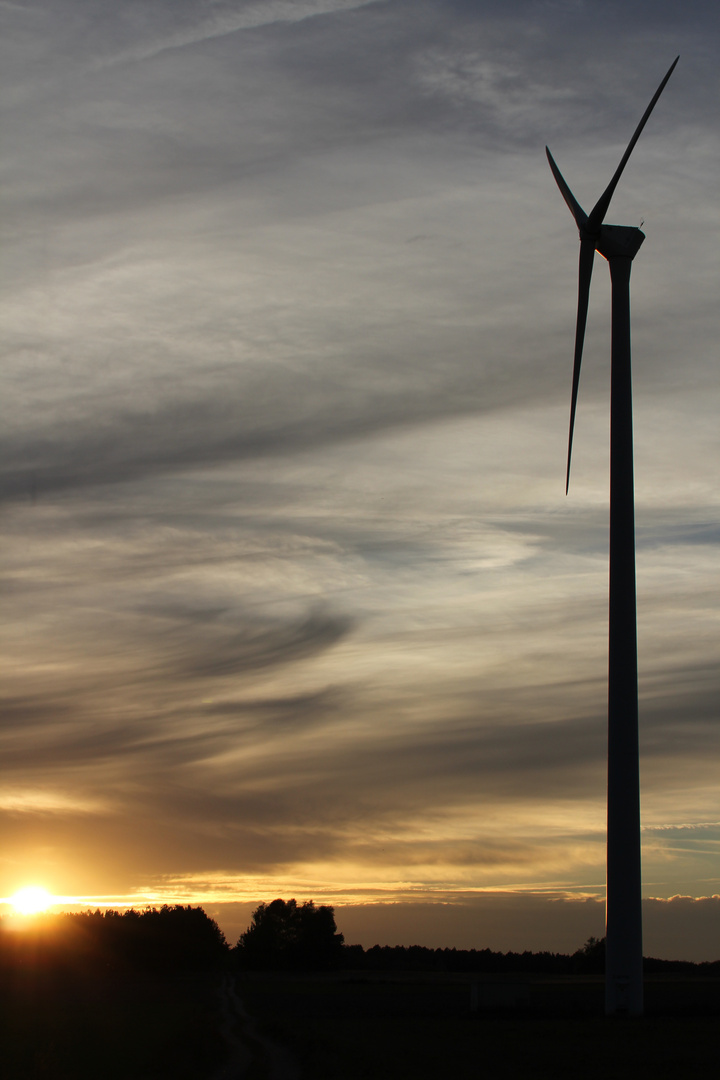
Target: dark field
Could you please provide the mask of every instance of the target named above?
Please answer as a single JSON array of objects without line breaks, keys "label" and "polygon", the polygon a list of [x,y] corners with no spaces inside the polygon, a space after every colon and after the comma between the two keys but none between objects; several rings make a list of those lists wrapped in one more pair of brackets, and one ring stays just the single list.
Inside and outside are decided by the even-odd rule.
[{"label": "dark field", "polygon": [[217,1031],[217,977],[202,975],[183,976],[127,974],[106,976],[29,972],[3,972],[0,987],[0,1076],[5,1080],[167,1080],[197,1080],[210,1076],[225,1054],[225,1046]]},{"label": "dark field", "polygon": [[[247,975],[238,978],[238,992],[267,1035],[291,1050],[306,1080],[428,1080],[440,1077],[456,1080],[531,1077],[566,1077],[580,1080],[633,1077],[673,1078],[712,1075],[716,1073],[720,1032],[720,980],[658,978],[646,980],[646,1017],[632,1020],[607,1020],[603,1015],[603,983],[601,977],[512,980],[495,979],[499,998],[517,995],[525,1001],[513,1007],[487,1006],[471,1014],[471,978],[434,975],[304,978]],[[480,995],[493,1000],[493,978],[484,976]]]},{"label": "dark field", "polygon": [[[248,1080],[289,1080],[289,1074],[273,1072],[261,1037],[287,1049],[297,1065],[296,1075],[311,1080],[398,1080],[561,1077],[589,1080],[595,1077],[670,1078],[715,1075],[720,1041],[720,979],[661,976],[646,979],[647,1016],[638,1020],[606,1020],[603,1016],[603,986],[601,977],[478,977],[480,1009],[470,1012],[472,976],[379,974],[298,975],[237,974],[236,991],[256,1024],[254,1031],[241,1019],[234,1020],[237,1036],[247,1039],[247,1070],[225,1075]],[[85,1080],[197,1080],[216,1077],[227,1050],[219,1032],[219,977],[208,975],[36,976],[15,973],[0,994],[1,1073],[5,1080]]]}]

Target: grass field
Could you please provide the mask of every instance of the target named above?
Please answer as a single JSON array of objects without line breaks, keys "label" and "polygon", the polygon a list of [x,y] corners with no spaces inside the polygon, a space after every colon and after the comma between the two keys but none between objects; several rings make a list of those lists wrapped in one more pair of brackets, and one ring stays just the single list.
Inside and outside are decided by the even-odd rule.
[{"label": "grass field", "polygon": [[[715,1074],[720,1040],[720,979],[653,977],[646,979],[647,1016],[639,1019],[607,1020],[603,1015],[602,978],[476,977],[481,1008],[471,1012],[471,976],[344,973],[333,975],[238,974],[235,987],[261,1034],[290,1051],[304,1080],[470,1080],[502,1078],[654,1078],[703,1077]],[[34,975],[16,972],[2,980],[0,992],[0,1039],[3,1080],[212,1080],[227,1050],[219,1034],[218,977],[201,975]],[[271,1080],[266,1060],[256,1054],[247,1080]],[[503,1007],[515,998],[520,1004]]]},{"label": "grass field", "polygon": [[212,1074],[226,1051],[217,1029],[216,977],[127,974],[98,976],[16,971],[3,973],[0,982],[0,1074],[4,1080],[173,1080],[204,1080]]},{"label": "grass field", "polygon": [[657,978],[646,982],[647,1016],[638,1019],[608,1020],[603,1015],[602,978],[514,980],[525,1003],[513,1008],[486,1007],[471,1013],[470,977],[431,976],[293,978],[248,975],[239,980],[238,991],[267,1034],[291,1050],[308,1080],[427,1080],[448,1077],[458,1080],[531,1077],[536,1078],[673,1078],[712,1075],[717,1067],[720,1026],[720,982],[716,980]]}]

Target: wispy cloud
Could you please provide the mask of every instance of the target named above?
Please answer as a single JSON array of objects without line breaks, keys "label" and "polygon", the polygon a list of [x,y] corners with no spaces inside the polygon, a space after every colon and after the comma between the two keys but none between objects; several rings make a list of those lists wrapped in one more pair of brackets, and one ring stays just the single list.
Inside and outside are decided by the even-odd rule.
[{"label": "wispy cloud", "polygon": [[647,240],[633,275],[639,622],[646,878],[655,896],[704,895],[717,870],[717,594],[720,577],[717,479],[717,117],[710,103],[719,22],[710,9],[694,22],[672,4],[579,4],[347,3],[96,3],[63,0],[2,9],[5,186],[0,495],[3,505],[2,721],[6,893],[42,873],[60,895],[128,896],[202,886],[213,902],[322,886],[324,897],[462,904],[473,889],[601,892],[604,870],[607,553],[608,281],[600,271],[590,314],[571,496],[562,493],[577,264],[573,225],[548,173],[542,145],[550,141],[581,193],[594,191],[673,55],[683,58],[612,206],[619,222],[647,221]]},{"label": "wispy cloud", "polygon": [[153,16],[137,4],[138,14],[146,20],[144,41],[96,62],[99,67],[148,60],[163,52],[182,48],[243,31],[256,29],[280,23],[297,23],[309,18],[348,12],[383,0],[271,0],[212,0],[207,4],[201,5],[182,3],[168,9],[165,25],[155,16],[160,25],[153,26]]}]

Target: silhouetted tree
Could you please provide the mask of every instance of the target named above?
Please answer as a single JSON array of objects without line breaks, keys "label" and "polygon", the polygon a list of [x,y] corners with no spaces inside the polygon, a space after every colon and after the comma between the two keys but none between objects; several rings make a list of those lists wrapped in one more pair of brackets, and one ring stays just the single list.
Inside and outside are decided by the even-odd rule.
[{"label": "silhouetted tree", "polygon": [[131,909],[121,912],[113,910],[43,916],[34,921],[26,930],[5,932],[0,925],[0,966],[27,967],[32,966],[70,971],[136,969],[148,970],[209,969],[221,963],[227,954],[227,944],[216,922],[200,907],[167,905],[159,909],[148,908],[141,912]]},{"label": "silhouetted tree", "polygon": [[579,951],[572,955],[575,971],[582,974],[602,974],[605,969],[605,938],[600,939],[591,936]]},{"label": "silhouetted tree", "polygon": [[342,962],[344,936],[336,930],[333,907],[327,906],[316,907],[312,900],[299,905],[294,898],[288,901],[277,899],[268,904],[262,903],[253,913],[251,925],[240,937],[234,952],[238,966],[259,969],[328,969],[338,967]]},{"label": "silhouetted tree", "polygon": [[130,956],[136,965],[152,969],[175,968],[197,969],[212,967],[219,963],[226,951],[225,939],[216,922],[200,907],[178,905],[170,906],[164,905],[161,909],[146,909],[133,922],[127,921],[127,928],[131,931],[127,936]]}]

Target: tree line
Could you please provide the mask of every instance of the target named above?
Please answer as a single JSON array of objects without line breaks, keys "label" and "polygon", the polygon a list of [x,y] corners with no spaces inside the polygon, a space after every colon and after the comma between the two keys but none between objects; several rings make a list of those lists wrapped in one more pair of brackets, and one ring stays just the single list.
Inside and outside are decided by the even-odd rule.
[{"label": "tree line", "polygon": [[35,916],[19,929],[9,920],[3,919],[0,925],[0,967],[20,969],[34,967],[57,970],[121,971],[126,970],[206,970],[224,964],[228,950],[226,939],[217,924],[200,906],[166,905],[160,908],[94,911]]},{"label": "tree line", "polygon": [[[345,970],[406,972],[600,974],[604,969],[604,939],[591,938],[573,954],[547,952],[495,952],[489,949],[430,948],[422,946],[375,946],[345,945],[343,934],[337,931],[333,907],[279,899],[258,905],[250,925],[231,948],[217,924],[201,907],[178,905],[120,911],[110,910],[36,917],[22,932],[12,928],[10,920],[0,920],[0,968],[36,966],[109,971],[134,970],[207,970],[330,971]],[[700,964],[645,958],[645,972],[692,973],[720,975],[720,961]]]}]

